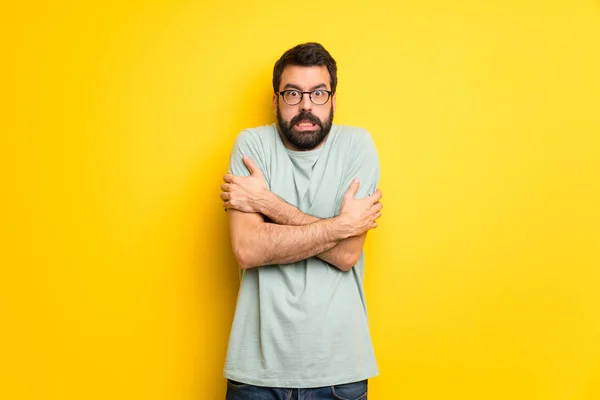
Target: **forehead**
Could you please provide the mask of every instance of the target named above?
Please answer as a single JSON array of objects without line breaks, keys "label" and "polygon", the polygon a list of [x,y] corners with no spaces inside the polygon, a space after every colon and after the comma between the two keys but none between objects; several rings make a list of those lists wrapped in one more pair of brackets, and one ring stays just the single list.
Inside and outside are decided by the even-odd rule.
[{"label": "forehead", "polygon": [[305,66],[289,65],[284,68],[281,77],[280,86],[280,90],[285,87],[285,85],[290,84],[298,87],[304,90],[308,90],[321,84],[325,84],[327,89],[330,89],[330,76],[326,66]]}]

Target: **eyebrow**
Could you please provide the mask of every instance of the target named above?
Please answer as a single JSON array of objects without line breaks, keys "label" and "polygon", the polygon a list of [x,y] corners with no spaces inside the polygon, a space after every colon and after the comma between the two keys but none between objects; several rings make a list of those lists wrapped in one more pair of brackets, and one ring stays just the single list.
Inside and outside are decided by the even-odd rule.
[{"label": "eyebrow", "polygon": [[[302,89],[298,86],[294,84],[290,83],[287,83],[284,87],[284,89],[295,89],[301,91]],[[310,91],[323,88],[327,88],[327,87],[325,83],[321,83],[313,87],[308,91]]]}]

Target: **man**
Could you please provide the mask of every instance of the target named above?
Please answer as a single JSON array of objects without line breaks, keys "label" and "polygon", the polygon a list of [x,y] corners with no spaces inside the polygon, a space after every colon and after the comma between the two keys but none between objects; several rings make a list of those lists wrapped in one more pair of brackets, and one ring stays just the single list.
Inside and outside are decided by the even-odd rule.
[{"label": "man", "polygon": [[237,138],[231,155],[229,173],[224,178],[221,197],[229,213],[232,248],[241,269],[241,283],[235,315],[230,335],[224,374],[228,381],[227,399],[313,399],[367,399],[368,378],[379,374],[370,337],[363,286],[364,266],[363,246],[367,231],[376,227],[376,221],[381,215],[378,156],[370,134],[363,129],[332,124],[336,106],[337,67],[335,60],[319,43],[305,43],[290,49],[276,62],[273,73],[273,107],[278,123],[242,131]]}]

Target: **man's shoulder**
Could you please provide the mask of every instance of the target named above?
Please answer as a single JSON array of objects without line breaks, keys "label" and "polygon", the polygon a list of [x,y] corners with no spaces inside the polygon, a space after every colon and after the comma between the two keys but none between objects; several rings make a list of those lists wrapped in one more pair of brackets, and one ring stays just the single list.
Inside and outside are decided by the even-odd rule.
[{"label": "man's shoulder", "polygon": [[360,126],[350,125],[332,124],[332,127],[336,128],[339,132],[343,134],[358,135],[368,135],[369,131],[365,128]]},{"label": "man's shoulder", "polygon": [[277,132],[275,124],[271,124],[267,125],[263,125],[254,127],[250,127],[242,129],[238,134],[238,138],[243,137],[247,137],[259,139],[270,139],[275,137]]},{"label": "man's shoulder", "polygon": [[279,138],[276,127],[273,123],[272,125],[266,125],[241,129],[235,138],[233,148],[234,152],[239,151],[252,153],[261,152],[259,153],[269,152],[276,147],[276,143]]},{"label": "man's shoulder", "polygon": [[340,143],[344,143],[352,145],[355,145],[367,142],[372,142],[372,136],[369,130],[363,127],[348,125],[340,125],[334,124],[333,127],[336,131],[336,138]]}]

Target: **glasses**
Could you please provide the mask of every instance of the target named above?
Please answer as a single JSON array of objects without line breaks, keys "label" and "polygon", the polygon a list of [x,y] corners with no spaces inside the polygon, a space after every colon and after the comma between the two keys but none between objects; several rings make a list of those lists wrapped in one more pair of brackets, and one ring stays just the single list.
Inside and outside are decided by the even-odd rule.
[{"label": "glasses", "polygon": [[321,89],[317,89],[309,92],[302,92],[298,90],[286,90],[279,92],[275,92],[279,95],[281,95],[285,103],[289,105],[295,105],[299,104],[302,100],[304,94],[309,94],[309,97],[312,103],[316,105],[322,105],[326,104],[333,93],[330,91]]}]

